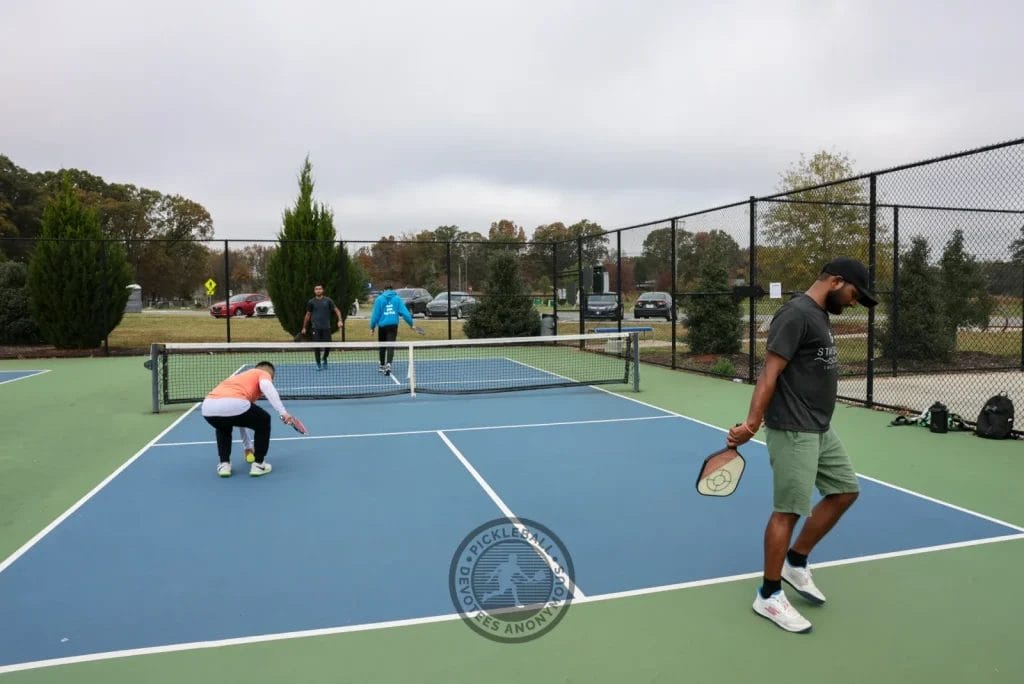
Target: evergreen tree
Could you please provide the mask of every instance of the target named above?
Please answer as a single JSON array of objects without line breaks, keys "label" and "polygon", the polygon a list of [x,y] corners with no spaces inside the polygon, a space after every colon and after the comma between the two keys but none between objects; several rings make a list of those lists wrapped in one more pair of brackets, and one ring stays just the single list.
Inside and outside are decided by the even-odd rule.
[{"label": "evergreen tree", "polygon": [[[311,164],[307,156],[299,176],[299,193],[294,206],[284,211],[282,230],[278,233],[279,246],[268,258],[268,290],[278,320],[283,329],[293,336],[301,330],[308,300],[313,296],[313,289],[316,284],[323,285],[326,296],[331,297],[346,318],[352,304],[362,293],[365,286],[365,275],[355,260],[351,259],[346,248],[337,241],[333,220],[333,213],[321,203],[315,203],[313,199],[314,186]],[[332,316],[332,328],[336,331],[338,327]]]},{"label": "evergreen tree", "polygon": [[65,175],[59,189],[48,203],[43,213],[41,239],[34,250],[29,266],[27,282],[32,313],[45,341],[62,348],[95,348],[120,323],[129,295],[127,287],[133,277],[124,250],[119,244],[103,240],[98,214],[94,210],[83,207],[69,179]]},{"label": "evergreen tree", "polygon": [[729,259],[725,248],[715,245],[708,248],[701,262],[699,270],[698,290],[702,292],[727,292],[721,295],[693,296],[686,308],[688,333],[686,339],[691,352],[697,354],[734,354],[740,351],[741,344],[740,340],[742,319],[739,305],[728,292],[729,288]]},{"label": "evergreen tree", "polygon": [[531,298],[519,271],[518,261],[513,253],[502,250],[493,255],[488,264],[489,272],[485,293],[465,324],[464,331],[468,338],[537,336],[540,331],[540,316],[532,304]]},{"label": "evergreen tree", "polygon": [[964,238],[962,230],[956,229],[945,247],[940,261],[943,298],[946,316],[954,333],[958,326],[976,326],[987,327],[994,305],[994,300],[988,292],[986,278],[981,266],[974,257],[966,253],[964,246]]},{"label": "evergreen tree", "polygon": [[895,321],[891,313],[887,324],[881,331],[879,337],[884,357],[891,359],[922,361],[945,361],[950,358],[955,342],[955,330],[948,321],[942,302],[943,293],[941,289],[940,275],[929,263],[930,248],[925,237],[914,237],[908,252],[901,256],[898,311]]},{"label": "evergreen tree", "polygon": [[1018,264],[1024,264],[1024,225],[1020,229],[1020,237],[1012,241],[1010,245],[1011,259],[1012,262]]},{"label": "evergreen tree", "polygon": [[30,314],[28,296],[26,287],[27,279],[27,268],[25,264],[11,261],[0,261],[0,344],[30,344],[39,341],[39,329]]}]

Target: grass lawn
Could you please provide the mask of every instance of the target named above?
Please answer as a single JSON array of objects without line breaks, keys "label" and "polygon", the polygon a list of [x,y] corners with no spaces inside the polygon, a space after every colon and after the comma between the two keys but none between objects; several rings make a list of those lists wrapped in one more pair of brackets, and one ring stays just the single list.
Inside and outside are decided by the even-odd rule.
[{"label": "grass lawn", "polygon": [[[125,314],[120,325],[109,336],[110,348],[148,348],[152,342],[227,342],[227,324],[225,319],[215,319],[206,312],[170,311],[153,312],[145,311],[141,313]],[[230,320],[231,342],[292,342],[292,336],[283,330],[277,318],[235,317]],[[403,324],[399,331],[399,339],[448,339],[448,319],[433,320],[416,318],[414,323],[425,331],[424,337],[419,337]],[[351,318],[347,320],[345,341],[367,341],[376,340],[376,333],[370,334],[368,318]],[[461,321],[452,319],[452,338],[463,338]],[[334,341],[342,341],[342,336],[339,330],[333,337]]]}]

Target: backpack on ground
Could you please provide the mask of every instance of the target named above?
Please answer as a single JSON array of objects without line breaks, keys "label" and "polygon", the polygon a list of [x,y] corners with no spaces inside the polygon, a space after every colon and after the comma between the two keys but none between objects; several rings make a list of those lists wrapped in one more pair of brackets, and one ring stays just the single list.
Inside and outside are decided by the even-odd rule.
[{"label": "backpack on ground", "polygon": [[1014,424],[1014,407],[1012,402],[1005,393],[1000,393],[987,400],[978,417],[975,430],[977,436],[990,439],[1006,439],[1010,437]]}]

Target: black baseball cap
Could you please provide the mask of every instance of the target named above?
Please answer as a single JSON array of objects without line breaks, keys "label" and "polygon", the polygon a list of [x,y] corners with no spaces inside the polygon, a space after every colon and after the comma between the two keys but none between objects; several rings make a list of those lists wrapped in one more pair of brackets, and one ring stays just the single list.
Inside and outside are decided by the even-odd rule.
[{"label": "black baseball cap", "polygon": [[825,265],[821,272],[841,277],[855,287],[858,292],[858,302],[867,307],[874,307],[878,301],[868,288],[869,274],[867,269],[860,261],[847,257],[839,257]]}]

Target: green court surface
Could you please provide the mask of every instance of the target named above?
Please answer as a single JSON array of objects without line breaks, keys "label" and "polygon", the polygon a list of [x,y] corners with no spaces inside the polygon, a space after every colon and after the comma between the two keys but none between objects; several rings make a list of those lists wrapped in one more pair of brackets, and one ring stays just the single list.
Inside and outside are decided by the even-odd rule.
[{"label": "green court surface", "polygon": [[[1019,539],[825,567],[816,571],[815,580],[829,595],[829,604],[821,610],[798,606],[815,624],[811,635],[788,635],[752,613],[750,606],[757,580],[749,579],[576,604],[561,624],[541,638],[522,644],[500,644],[481,638],[456,619],[422,624],[115,658],[0,674],[3,683],[270,682],[757,682],[768,684],[810,680],[826,682],[1024,682],[1020,580],[1024,559],[1024,540]],[[159,414],[151,414],[149,377],[138,358],[3,360],[0,370],[47,369],[51,372],[0,386],[4,420],[0,435],[0,560],[7,558],[108,477],[189,408],[177,405]],[[1019,526],[1024,525],[1024,450],[1018,441],[992,442],[961,433],[936,435],[919,428],[887,428],[892,415],[840,404],[833,421],[860,473]],[[745,416],[751,387],[644,365],[641,394],[617,390],[652,404],[725,428]],[[251,524],[246,512],[225,510],[222,526]],[[692,482],[680,482],[680,495],[692,496]],[[259,579],[272,593],[275,577]],[[18,626],[5,623],[0,634]],[[680,527],[701,522],[680,520]]]}]

